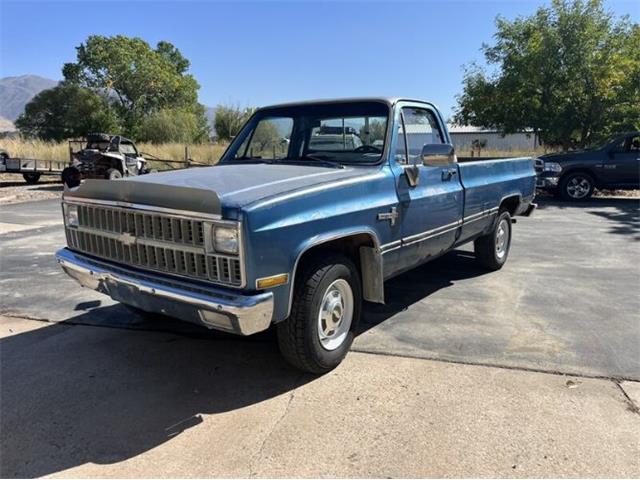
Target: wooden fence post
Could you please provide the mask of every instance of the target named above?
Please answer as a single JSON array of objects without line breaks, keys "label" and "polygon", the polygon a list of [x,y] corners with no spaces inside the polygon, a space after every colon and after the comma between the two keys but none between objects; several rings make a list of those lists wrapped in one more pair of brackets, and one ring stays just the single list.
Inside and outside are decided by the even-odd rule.
[{"label": "wooden fence post", "polygon": [[185,164],[186,168],[189,168],[190,166],[190,160],[189,156],[188,145],[185,145],[184,152],[185,160]]}]

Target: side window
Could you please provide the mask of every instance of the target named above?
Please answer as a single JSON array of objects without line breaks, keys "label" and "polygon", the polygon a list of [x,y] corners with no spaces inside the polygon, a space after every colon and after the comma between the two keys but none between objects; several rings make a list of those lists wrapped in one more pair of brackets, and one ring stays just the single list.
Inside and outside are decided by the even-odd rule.
[{"label": "side window", "polygon": [[[396,131],[397,138],[395,156],[396,161],[403,164],[421,163],[421,158],[422,149],[425,144],[444,143],[444,140],[436,119],[432,113],[428,110],[411,107],[403,107],[402,112],[404,120],[404,129],[401,124]],[[406,131],[406,143],[408,150],[408,160],[405,149],[405,129]]]},{"label": "side window", "polygon": [[289,143],[293,126],[293,118],[284,117],[282,118],[264,118],[259,121],[255,129],[246,139],[236,153],[236,158],[253,158],[276,159],[284,158],[287,156]]},{"label": "side window", "polygon": [[611,151],[615,153],[623,153],[627,150],[626,145],[627,147],[627,139],[622,139],[613,147]]},{"label": "side window", "polygon": [[133,144],[125,143],[121,143],[120,146],[120,151],[127,156],[133,156],[133,157],[137,156],[137,152]]},{"label": "side window", "polygon": [[639,152],[640,150],[640,136],[635,136],[630,139],[630,151],[633,152]]}]

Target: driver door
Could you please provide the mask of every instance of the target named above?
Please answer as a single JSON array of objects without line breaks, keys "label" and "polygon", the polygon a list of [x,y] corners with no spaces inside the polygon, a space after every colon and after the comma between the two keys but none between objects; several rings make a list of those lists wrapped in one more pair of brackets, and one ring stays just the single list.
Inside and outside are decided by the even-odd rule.
[{"label": "driver door", "polygon": [[617,186],[637,186],[640,182],[640,135],[634,135],[626,137],[620,144],[613,147],[609,152],[609,157],[605,163],[604,174],[605,172],[605,181],[608,185]]},{"label": "driver door", "polygon": [[[425,166],[422,161],[422,149],[425,144],[446,143],[445,133],[435,113],[430,108],[407,106],[402,108],[396,135],[395,161],[401,166],[402,172],[397,178],[397,190],[400,202],[400,216],[402,231],[401,263],[407,268],[420,264],[430,257],[436,256],[452,247],[456,239],[462,217],[463,201],[463,189],[459,178],[458,169],[455,163],[439,166]],[[410,185],[405,170],[416,165],[418,170],[418,183],[414,186]]]}]

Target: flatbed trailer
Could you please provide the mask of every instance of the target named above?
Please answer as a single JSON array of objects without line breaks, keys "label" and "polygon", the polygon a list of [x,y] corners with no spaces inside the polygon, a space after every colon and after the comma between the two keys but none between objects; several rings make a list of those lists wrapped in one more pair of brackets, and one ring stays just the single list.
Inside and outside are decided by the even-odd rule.
[{"label": "flatbed trailer", "polygon": [[59,178],[64,168],[69,167],[69,160],[48,160],[25,158],[14,158],[3,156],[0,159],[0,173],[8,173],[21,174],[27,183],[32,184],[37,183],[42,175],[53,175]]}]

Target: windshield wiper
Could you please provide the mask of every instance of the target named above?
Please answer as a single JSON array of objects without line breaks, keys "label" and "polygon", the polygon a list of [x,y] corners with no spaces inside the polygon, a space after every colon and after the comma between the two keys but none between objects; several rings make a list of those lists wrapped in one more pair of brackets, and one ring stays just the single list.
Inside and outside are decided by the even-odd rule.
[{"label": "windshield wiper", "polygon": [[274,161],[271,159],[266,159],[261,157],[255,156],[257,157],[243,157],[233,158],[224,163],[228,163],[261,163],[272,164]]},{"label": "windshield wiper", "polygon": [[326,159],[319,155],[307,154],[303,154],[297,159],[287,159],[290,160],[312,160],[317,163],[321,163],[332,167],[342,169],[346,168],[345,166],[337,162],[331,161]]}]

